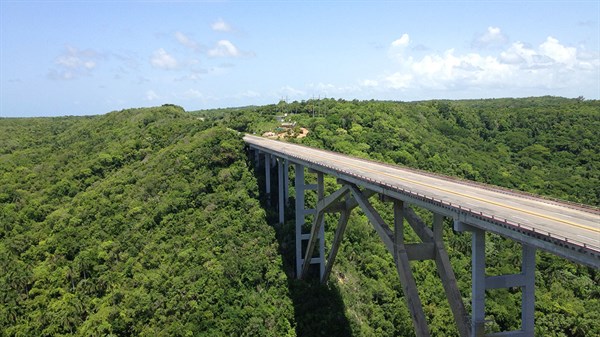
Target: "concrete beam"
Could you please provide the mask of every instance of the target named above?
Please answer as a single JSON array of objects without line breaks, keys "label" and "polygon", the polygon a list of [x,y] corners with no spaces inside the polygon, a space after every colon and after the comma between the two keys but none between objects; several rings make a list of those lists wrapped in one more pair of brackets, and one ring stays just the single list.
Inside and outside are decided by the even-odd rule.
[{"label": "concrete beam", "polygon": [[438,214],[433,214],[433,237],[436,249],[435,260],[437,272],[442,281],[442,284],[457,326],[460,336],[467,337],[471,334],[470,318],[464,304],[450,260],[443,241],[443,216]]},{"label": "concrete beam", "polygon": [[404,241],[403,227],[404,219],[404,209],[402,201],[395,200],[393,207],[394,212],[393,255],[397,271],[398,272],[406,302],[410,312],[416,336],[420,337],[425,336],[430,336],[429,330],[416,285],[410,266],[409,258],[405,248]]},{"label": "concrete beam", "polygon": [[338,252],[340,244],[341,244],[345,230],[347,226],[348,221],[351,210],[343,210],[340,215],[338,223],[330,252],[326,262],[325,269],[323,275],[321,279],[321,283],[325,284],[328,280],[330,274]]},{"label": "concrete beam", "polygon": [[[433,231],[425,223],[414,211],[411,207],[404,205],[404,214],[407,221],[422,241],[431,243],[432,247],[432,257],[430,258],[435,260],[437,271],[440,277],[456,323],[461,337],[467,337],[470,333],[469,316],[464,305],[457,283],[443,240],[443,216],[438,214],[433,214]],[[429,253],[428,248],[425,252]]]},{"label": "concrete beam", "polygon": [[389,227],[385,223],[379,214],[375,210],[368,200],[357,187],[353,184],[349,184],[350,189],[354,198],[365,214],[373,226],[388,250],[393,255],[394,249],[393,238],[393,234]]}]

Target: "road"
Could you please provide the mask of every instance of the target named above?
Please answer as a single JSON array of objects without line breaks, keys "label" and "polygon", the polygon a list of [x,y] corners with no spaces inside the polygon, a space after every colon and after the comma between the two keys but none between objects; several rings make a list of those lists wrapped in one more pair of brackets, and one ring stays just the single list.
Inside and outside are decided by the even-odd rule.
[{"label": "road", "polygon": [[550,233],[551,237],[563,239],[564,241],[587,247],[593,251],[600,252],[600,211],[596,208],[588,208],[504,190],[490,186],[436,175],[411,169],[365,160],[331,152],[279,141],[276,141],[250,135],[246,135],[244,139],[246,143],[266,149],[282,156],[299,157],[306,161],[357,177],[361,177],[400,189],[462,207],[498,220],[536,230],[541,233]]}]

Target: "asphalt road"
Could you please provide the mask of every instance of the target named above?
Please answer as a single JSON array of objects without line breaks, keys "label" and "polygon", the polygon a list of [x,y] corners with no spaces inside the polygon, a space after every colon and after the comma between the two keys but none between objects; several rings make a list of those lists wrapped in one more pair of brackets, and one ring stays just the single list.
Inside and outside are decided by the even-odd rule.
[{"label": "asphalt road", "polygon": [[497,189],[492,186],[457,180],[404,168],[370,161],[330,152],[250,135],[245,135],[244,141],[286,155],[296,156],[318,165],[323,165],[352,175],[364,177],[450,203],[503,220],[533,228],[540,232],[548,232],[555,236],[586,245],[595,250],[600,252],[600,212],[596,209],[587,209],[528,195],[522,195]]}]

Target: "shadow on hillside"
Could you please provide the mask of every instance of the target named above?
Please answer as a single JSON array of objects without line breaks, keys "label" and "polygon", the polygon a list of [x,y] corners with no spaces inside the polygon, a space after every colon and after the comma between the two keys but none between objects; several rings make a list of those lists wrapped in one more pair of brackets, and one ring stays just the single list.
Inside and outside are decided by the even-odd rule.
[{"label": "shadow on hillside", "polygon": [[[283,267],[287,277],[288,288],[294,307],[296,330],[297,336],[348,336],[352,335],[350,324],[345,314],[345,307],[340,293],[337,287],[333,286],[321,285],[317,276],[311,277],[306,281],[296,279],[295,262],[295,242],[294,207],[285,207],[286,222],[282,225],[278,224],[277,195],[278,190],[276,170],[270,175],[272,192],[268,197],[265,192],[265,177],[263,165],[256,170],[252,158],[248,162],[249,167],[253,170],[258,181],[261,205],[266,211],[268,223],[275,228],[280,253],[282,257]],[[294,200],[292,196],[289,201],[290,206],[294,205]]]}]

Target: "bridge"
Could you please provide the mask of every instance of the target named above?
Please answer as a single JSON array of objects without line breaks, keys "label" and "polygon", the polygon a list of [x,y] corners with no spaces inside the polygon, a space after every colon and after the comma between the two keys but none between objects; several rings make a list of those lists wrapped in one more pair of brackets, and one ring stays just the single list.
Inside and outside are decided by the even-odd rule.
[{"label": "bridge", "polygon": [[[459,332],[461,336],[534,336],[534,294],[535,255],[537,248],[595,269],[600,269],[600,210],[592,207],[543,198],[523,193],[344,155],[337,153],[250,135],[243,138],[252,154],[257,168],[264,166],[266,193],[271,195],[271,176],[277,171],[279,223],[283,223],[285,218],[284,210],[289,198],[289,167],[294,167],[296,263],[296,276],[304,279],[315,267],[322,283],[328,281],[351,211],[358,206],[363,211],[388,250],[392,254],[417,336],[431,336],[410,266],[412,260],[434,260]],[[472,290],[471,314],[467,314],[442,237],[444,218],[452,218],[454,230],[461,232],[468,231],[472,233]],[[485,332],[485,290],[510,287],[521,287],[521,330],[489,334]],[[486,275],[485,232],[493,233],[520,243],[522,247],[521,273],[506,275]],[[340,213],[333,241],[326,257],[323,225],[325,213]],[[394,216],[393,224],[386,223],[368,199],[377,194],[381,200],[392,203]],[[326,196],[324,192],[324,175],[334,176],[342,187]],[[410,206],[418,206],[434,213],[432,224],[426,224]],[[405,222],[412,228],[422,242],[414,243],[405,242],[404,233]],[[317,200],[315,205],[307,206],[305,191],[316,190]],[[306,183],[305,174],[316,174],[316,184]],[[308,223],[306,217],[313,217]]]}]

